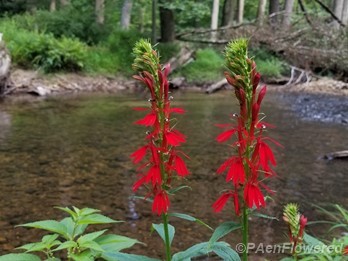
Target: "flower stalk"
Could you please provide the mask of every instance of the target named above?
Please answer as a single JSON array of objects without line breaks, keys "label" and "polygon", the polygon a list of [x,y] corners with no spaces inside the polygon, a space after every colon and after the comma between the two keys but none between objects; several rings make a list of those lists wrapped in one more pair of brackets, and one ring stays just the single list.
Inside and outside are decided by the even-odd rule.
[{"label": "flower stalk", "polygon": [[151,96],[149,100],[150,104],[149,108],[135,108],[135,110],[142,111],[149,111],[145,117],[135,122],[136,124],[145,126],[149,128],[146,138],[147,145],[141,147],[130,156],[135,164],[143,163],[138,169],[139,177],[132,189],[136,191],[141,187],[145,187],[148,191],[145,197],[153,197],[152,212],[160,216],[162,215],[165,238],[166,259],[171,261],[171,255],[170,251],[168,211],[170,206],[169,191],[172,186],[172,180],[178,177],[182,178],[189,174],[183,158],[188,158],[178,147],[186,141],[186,137],[172,126],[172,121],[171,117],[173,113],[182,114],[185,112],[182,108],[177,108],[171,107],[169,92],[169,85],[167,77],[171,67],[167,65],[162,69],[158,53],[154,50],[149,42],[145,40],[140,40],[136,44],[133,50],[135,57],[133,68],[138,74],[133,77],[143,83],[148,89]]},{"label": "flower stalk", "polygon": [[[248,57],[247,48],[248,41],[244,39],[239,39],[228,44],[225,50],[226,71],[225,76],[229,84],[234,87],[235,96],[239,103],[239,113],[231,116],[232,123],[216,125],[225,130],[215,139],[219,142],[226,142],[235,137],[235,141],[230,145],[233,149],[233,155],[223,162],[217,171],[217,175],[227,172],[226,179],[226,183],[232,183],[232,189],[225,191],[213,205],[214,211],[219,212],[222,210],[229,199],[233,198],[235,213],[237,216],[241,216],[241,220],[243,232],[243,243],[246,247],[248,243],[248,216],[251,209],[265,207],[266,203],[261,188],[272,194],[272,192],[264,183],[265,180],[276,175],[272,168],[276,163],[272,150],[266,141],[270,141],[278,145],[278,143],[272,139],[264,136],[266,129],[273,126],[263,121],[264,117],[260,117],[260,110],[263,99],[266,93],[266,86],[259,88],[260,75],[257,71],[255,62]],[[243,253],[243,260],[247,260],[247,249]],[[242,211],[239,210],[242,205]]]}]

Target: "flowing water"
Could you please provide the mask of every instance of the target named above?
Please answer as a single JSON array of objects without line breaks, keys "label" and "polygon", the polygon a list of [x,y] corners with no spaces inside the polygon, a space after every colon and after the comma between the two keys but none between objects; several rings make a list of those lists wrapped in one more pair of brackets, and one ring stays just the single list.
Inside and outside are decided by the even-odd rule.
[{"label": "flowing water", "polygon": [[[0,104],[0,254],[5,254],[21,244],[38,240],[40,236],[36,231],[13,226],[36,220],[62,218],[62,214],[53,206],[70,206],[99,208],[105,215],[126,222],[110,226],[109,231],[136,238],[148,245],[137,245],[131,252],[157,257],[163,256],[160,239],[150,232],[151,223],[160,223],[161,219],[152,215],[149,203],[133,199],[132,184],[136,179],[136,167],[131,164],[128,156],[144,142],[146,129],[131,123],[142,117],[143,113],[133,111],[132,107],[147,105],[145,95],[135,95],[113,96],[101,95],[70,97],[59,97],[33,102],[24,101],[14,102],[8,101]],[[301,112],[293,108],[291,99],[271,92],[265,99],[263,110],[267,116],[266,121],[278,127],[269,131],[269,135],[280,142],[285,149],[275,148],[278,165],[276,169],[278,176],[267,184],[277,191],[262,213],[277,217],[279,221],[253,217],[251,221],[250,242],[269,244],[286,242],[286,228],[281,219],[283,204],[290,202],[301,203],[301,210],[311,221],[320,217],[312,204],[335,203],[348,207],[348,162],[343,160],[327,161],[321,158],[325,153],[348,149],[348,125],[331,122],[314,121],[302,116]],[[188,141],[182,148],[191,158],[187,165],[193,174],[182,183],[189,185],[193,190],[183,190],[172,199],[172,211],[186,213],[203,220],[213,227],[234,217],[231,203],[221,214],[213,214],[211,206],[221,190],[228,188],[223,177],[215,174],[217,168],[229,154],[228,146],[214,141],[220,130],[213,124],[228,122],[229,115],[239,110],[231,92],[221,92],[210,96],[196,93],[178,93],[174,94],[173,106],[183,106],[187,111],[186,115],[179,117],[177,128],[188,136]],[[172,218],[171,222],[176,228],[176,236],[173,242],[173,252],[180,251],[195,243],[208,240],[212,232],[198,224]],[[233,245],[239,242],[241,234],[237,232],[224,238]],[[322,232],[323,228],[313,227],[308,232]],[[276,255],[268,254],[269,259],[277,261]]]}]

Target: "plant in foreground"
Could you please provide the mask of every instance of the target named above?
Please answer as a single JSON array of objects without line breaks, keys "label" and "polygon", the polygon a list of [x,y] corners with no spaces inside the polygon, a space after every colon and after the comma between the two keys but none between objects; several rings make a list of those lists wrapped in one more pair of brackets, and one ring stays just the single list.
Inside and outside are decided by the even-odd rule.
[{"label": "plant in foreground", "polygon": [[[305,232],[305,227],[307,224],[307,218],[300,214],[297,204],[290,203],[285,206],[283,216],[284,221],[288,224],[291,247],[291,251],[292,257],[283,258],[282,261],[292,261],[296,260],[309,261],[313,260],[334,261],[348,260],[348,238],[347,234],[343,234],[343,237],[335,238],[330,242],[326,243],[310,235]],[[348,211],[340,206],[338,205],[334,205],[338,212],[331,212],[318,206],[321,211],[331,217],[335,221],[321,221],[311,222],[311,224],[321,223],[320,224],[326,223],[333,225],[329,231],[338,228],[343,228],[347,233],[348,223]]]},{"label": "plant in foreground", "polygon": [[239,260],[238,254],[230,248],[228,244],[224,242],[217,242],[226,232],[235,229],[235,224],[227,224],[216,229],[210,241],[198,244],[184,251],[171,256],[171,244],[175,232],[175,228],[169,224],[169,217],[171,216],[180,218],[191,221],[195,221],[209,227],[201,221],[188,215],[179,213],[169,213],[170,203],[169,196],[181,189],[188,186],[181,186],[173,188],[172,181],[177,178],[183,178],[190,174],[183,159],[188,157],[185,153],[179,150],[179,146],[186,141],[186,137],[180,132],[174,128],[176,124],[176,119],[172,118],[172,113],[185,113],[182,108],[171,107],[171,98],[169,95],[169,86],[167,78],[170,68],[169,64],[163,68],[160,63],[158,53],[154,50],[149,42],[145,40],[140,40],[135,45],[133,51],[135,58],[133,69],[139,74],[133,77],[144,83],[148,89],[151,96],[149,100],[150,104],[149,108],[135,108],[135,110],[142,111],[148,111],[148,115],[134,123],[151,128],[146,134],[146,145],[142,146],[131,155],[132,160],[136,164],[146,160],[138,169],[139,173],[139,178],[133,186],[133,190],[136,191],[142,186],[146,187],[147,191],[146,197],[152,201],[152,212],[162,217],[164,223],[151,225],[155,229],[165,242],[166,260],[191,260],[192,257],[203,255],[213,252],[228,260]]},{"label": "plant in foreground", "polygon": [[[221,174],[227,171],[226,182],[232,185],[232,189],[225,190],[219,198],[213,205],[214,211],[218,212],[222,210],[229,199],[233,199],[236,216],[241,216],[243,235],[243,243],[246,247],[248,243],[248,216],[252,209],[263,207],[266,205],[263,193],[260,188],[262,188],[271,193],[273,192],[264,184],[265,180],[275,175],[275,173],[272,168],[276,163],[272,150],[266,141],[279,144],[271,138],[263,136],[265,132],[271,125],[263,121],[265,116],[259,113],[263,99],[266,93],[266,86],[259,88],[260,75],[256,70],[256,65],[254,61],[248,57],[247,48],[247,40],[243,39],[239,39],[228,44],[225,50],[226,70],[225,74],[227,81],[234,87],[235,95],[239,102],[240,108],[239,114],[234,114],[230,117],[233,123],[229,124],[220,124],[217,126],[226,129],[216,138],[218,142],[225,142],[235,136],[236,140],[230,145],[234,152],[218,169],[216,173]],[[243,250],[243,260],[247,260],[247,250]]]},{"label": "plant in foreground", "polygon": [[119,252],[122,250],[131,247],[135,244],[140,242],[134,239],[114,234],[105,234],[107,229],[86,234],[86,230],[89,225],[102,224],[107,224],[120,222],[100,214],[100,210],[88,208],[79,209],[75,207],[71,208],[56,207],[59,209],[71,215],[59,221],[51,220],[38,221],[21,225],[20,226],[44,230],[50,233],[43,236],[40,242],[26,244],[18,248],[27,252],[20,254],[11,254],[0,256],[0,261],[38,261],[42,260],[36,255],[28,254],[34,252],[40,252],[44,254],[47,261],[59,261],[58,256],[62,256],[61,251],[65,252],[67,260],[82,261],[91,261],[96,259],[101,260],[113,261],[126,260],[140,260],[149,261],[154,260],[143,256],[133,255]]}]

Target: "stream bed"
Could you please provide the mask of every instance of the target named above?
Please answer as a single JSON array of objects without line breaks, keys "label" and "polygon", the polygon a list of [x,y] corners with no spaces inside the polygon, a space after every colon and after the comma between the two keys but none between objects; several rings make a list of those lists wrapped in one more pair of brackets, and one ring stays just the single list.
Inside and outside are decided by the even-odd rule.
[{"label": "stream bed", "polygon": [[[132,124],[144,114],[131,108],[147,105],[147,98],[145,94],[121,95],[94,94],[71,97],[62,96],[32,101],[3,101],[0,106],[0,254],[8,253],[20,245],[38,240],[41,234],[35,231],[13,226],[37,220],[63,218],[62,213],[53,206],[65,206],[90,207],[100,209],[102,213],[115,219],[126,221],[108,227],[109,231],[132,237],[147,244],[134,247],[131,252],[156,257],[162,257],[159,236],[150,233],[151,223],[160,223],[161,219],[152,215],[150,203],[132,199],[132,185],[136,178],[136,167],[129,161],[129,155],[144,142],[146,128]],[[287,242],[286,227],[282,220],[282,209],[285,203],[297,202],[310,222],[321,217],[312,204],[323,204],[336,203],[348,208],[348,162],[343,160],[327,161],[322,158],[326,153],[348,149],[348,129],[347,120],[348,106],[345,98],[318,97],[314,95],[299,96],[269,92],[261,110],[267,115],[266,121],[278,127],[269,131],[268,135],[281,143],[285,148],[275,148],[277,177],[267,183],[276,192],[262,213],[277,217],[279,221],[252,217],[250,227],[250,242],[272,244]],[[237,112],[238,106],[231,92],[221,92],[211,95],[175,92],[173,106],[186,108],[187,114],[178,116],[177,128],[187,136],[187,142],[181,149],[192,158],[187,163],[191,175],[181,183],[189,185],[193,190],[183,190],[172,199],[172,211],[189,214],[203,220],[213,227],[224,221],[235,219],[232,204],[228,204],[224,211],[218,214],[213,213],[211,206],[222,190],[228,188],[223,176],[217,176],[215,171],[229,154],[230,150],[226,144],[219,144],[214,140],[220,131],[214,124],[228,122],[230,114]],[[176,235],[173,242],[173,252],[181,251],[196,243],[208,240],[212,232],[198,224],[172,218],[171,222],[176,228]],[[233,245],[241,241],[241,234],[237,232],[228,236],[224,239]],[[307,229],[309,233],[324,234],[324,228],[312,226]],[[276,254],[261,255],[275,261]],[[140,189],[139,194],[143,195],[144,191]]]}]

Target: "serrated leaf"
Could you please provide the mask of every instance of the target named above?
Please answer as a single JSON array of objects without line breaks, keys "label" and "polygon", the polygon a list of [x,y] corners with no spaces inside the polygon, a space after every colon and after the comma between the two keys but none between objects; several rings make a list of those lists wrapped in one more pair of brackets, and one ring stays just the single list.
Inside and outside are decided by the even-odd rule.
[{"label": "serrated leaf", "polygon": [[94,241],[87,241],[80,244],[79,243],[79,247],[85,249],[89,249],[94,250],[100,252],[104,252],[104,251],[98,243]]},{"label": "serrated leaf", "polygon": [[226,222],[217,227],[214,232],[209,241],[211,244],[217,241],[229,233],[242,227],[241,226],[241,225],[237,223],[230,221],[228,222]]},{"label": "serrated leaf", "polygon": [[50,244],[54,242],[59,236],[58,234],[50,234],[52,235],[47,235],[43,236],[42,241],[43,242]]},{"label": "serrated leaf", "polygon": [[212,228],[207,224],[201,220],[186,214],[178,213],[170,213],[169,216],[171,216],[179,218],[190,221],[199,223],[200,224],[210,229],[211,230],[213,230],[213,228]]},{"label": "serrated leaf", "polygon": [[40,221],[28,223],[21,225],[19,225],[19,226],[36,228],[45,230],[60,234],[61,235],[64,237],[68,236],[67,235],[67,227],[63,224],[57,221],[53,220],[46,220],[44,221]]},{"label": "serrated leaf", "polygon": [[81,253],[77,254],[72,254],[70,255],[73,260],[76,261],[93,261],[95,260],[94,256],[91,252],[90,250],[86,250]]},{"label": "serrated leaf", "polygon": [[105,252],[107,253],[102,253],[101,257],[107,261],[160,261],[160,259],[150,258],[145,256],[132,254],[122,253],[115,253]]},{"label": "serrated leaf", "polygon": [[211,246],[211,250],[220,257],[222,258],[222,260],[236,261],[240,261],[241,260],[237,252],[230,247],[230,245],[225,242],[216,242]]},{"label": "serrated leaf", "polygon": [[41,260],[38,256],[30,254],[8,254],[6,255],[0,256],[0,261],[41,261]]},{"label": "serrated leaf", "polygon": [[67,207],[53,207],[55,208],[63,211],[66,212],[75,220],[77,219],[77,213],[74,212],[74,211]]},{"label": "serrated leaf", "polygon": [[202,242],[191,247],[184,251],[174,254],[172,258],[172,261],[190,261],[191,259],[191,258],[200,256],[208,254],[207,253],[207,248],[209,244],[209,242]]},{"label": "serrated leaf", "polygon": [[[153,229],[158,233],[164,242],[165,242],[165,237],[164,226],[161,222],[161,224],[152,224]],[[171,244],[175,234],[175,229],[172,225],[168,224],[169,242],[171,246]]]},{"label": "serrated leaf", "polygon": [[58,247],[53,250],[54,251],[58,251],[64,249],[68,249],[73,248],[78,246],[78,244],[74,241],[67,241],[65,242],[64,242],[58,246]]},{"label": "serrated leaf", "polygon": [[[87,224],[77,225],[76,225],[71,217],[67,217],[60,221],[65,227],[66,225],[67,231],[67,235],[68,235],[70,239],[75,237],[84,233],[84,232],[88,226]],[[73,234],[74,232],[74,236]]]},{"label": "serrated leaf", "polygon": [[95,240],[102,248],[105,252],[118,252],[124,249],[132,247],[133,245],[137,243],[142,243],[137,240],[123,236],[121,236],[113,234],[108,234],[110,235],[105,235],[101,236]]},{"label": "serrated leaf", "polygon": [[106,228],[105,230],[89,233],[84,235],[80,237],[79,238],[77,241],[78,244],[81,245],[85,243],[86,242],[92,241],[99,237],[100,236],[108,230]]},{"label": "serrated leaf", "polygon": [[103,215],[99,214],[92,214],[90,215],[81,217],[77,222],[77,223],[81,225],[84,224],[105,224],[122,222],[124,221],[117,221]]},{"label": "serrated leaf", "polygon": [[100,212],[101,212],[101,211],[97,209],[87,208],[83,208],[82,210],[81,208],[79,215],[81,216],[85,216]]}]

